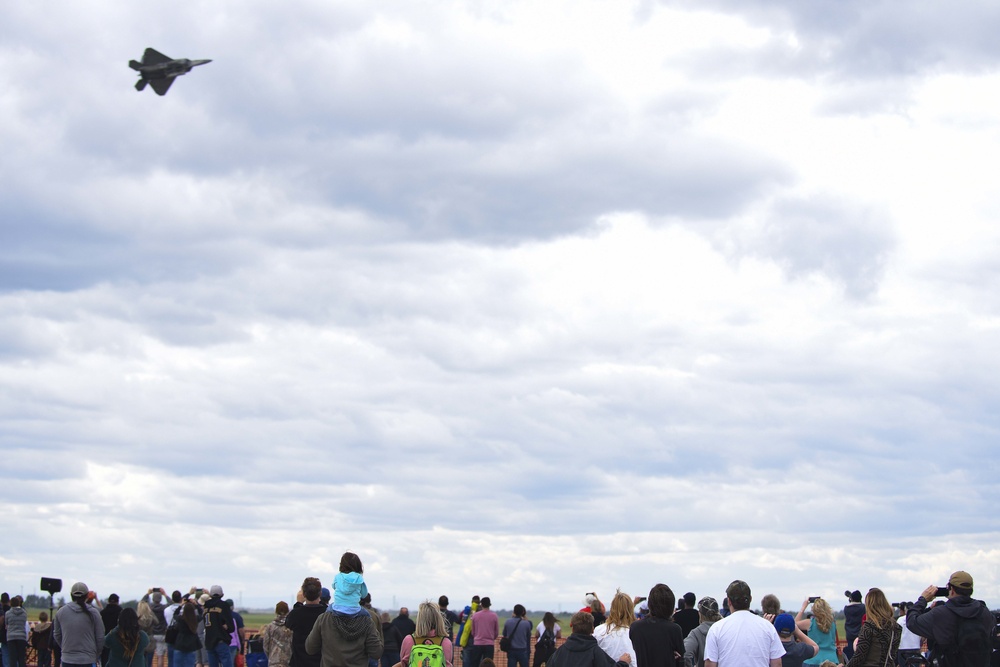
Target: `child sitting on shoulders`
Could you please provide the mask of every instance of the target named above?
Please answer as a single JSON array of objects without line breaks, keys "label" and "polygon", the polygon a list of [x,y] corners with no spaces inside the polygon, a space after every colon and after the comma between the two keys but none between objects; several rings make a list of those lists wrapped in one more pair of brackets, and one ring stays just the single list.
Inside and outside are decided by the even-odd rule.
[{"label": "child sitting on shoulders", "polygon": [[360,606],[360,599],[368,595],[368,590],[363,577],[363,567],[359,557],[351,552],[345,552],[340,560],[339,572],[333,580],[334,598],[329,610],[344,615],[356,615],[369,612]]}]

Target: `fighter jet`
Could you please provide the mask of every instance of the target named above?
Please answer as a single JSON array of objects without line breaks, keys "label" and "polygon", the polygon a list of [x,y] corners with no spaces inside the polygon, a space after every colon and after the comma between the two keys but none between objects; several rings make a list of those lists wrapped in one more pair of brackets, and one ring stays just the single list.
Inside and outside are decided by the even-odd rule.
[{"label": "fighter jet", "polygon": [[140,79],[135,86],[138,91],[142,91],[148,83],[158,95],[165,95],[175,78],[190,71],[193,67],[211,62],[211,60],[172,59],[151,48],[146,48],[141,63],[135,60],[130,60],[129,66],[140,73]]}]

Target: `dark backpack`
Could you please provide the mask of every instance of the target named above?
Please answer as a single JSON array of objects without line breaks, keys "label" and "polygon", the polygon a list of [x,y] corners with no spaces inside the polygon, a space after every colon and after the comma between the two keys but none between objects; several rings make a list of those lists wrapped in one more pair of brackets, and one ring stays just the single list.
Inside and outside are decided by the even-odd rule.
[{"label": "dark backpack", "polygon": [[[978,615],[975,619],[959,617],[957,628],[956,644],[938,647],[945,667],[989,667],[991,658],[993,638]],[[984,603],[980,602],[982,609],[986,608]]]},{"label": "dark backpack", "polygon": [[544,654],[551,654],[555,649],[555,645],[554,632],[547,629],[545,629],[540,636],[536,644],[536,652]]}]

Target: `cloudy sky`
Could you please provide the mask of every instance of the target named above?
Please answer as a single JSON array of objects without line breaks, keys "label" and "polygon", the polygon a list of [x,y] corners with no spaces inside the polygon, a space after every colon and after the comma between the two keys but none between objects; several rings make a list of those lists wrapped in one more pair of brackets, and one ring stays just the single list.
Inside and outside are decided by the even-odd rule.
[{"label": "cloudy sky", "polygon": [[[882,586],[893,600],[910,599],[957,568],[973,573],[978,596],[1000,606],[1000,464],[1000,225],[1000,6],[995,3],[867,0],[516,0],[96,2],[9,0],[0,5],[0,558],[4,590],[33,592],[41,575],[84,581],[103,595],[218,583],[249,606],[289,599],[307,574],[330,581],[344,549],[361,554],[376,606],[412,605],[445,592],[457,605],[475,593],[491,595],[500,608],[576,609],[585,592],[645,594],[656,582],[720,598],[734,577],[796,609],[803,597],[822,594],[840,607],[843,589]],[[166,97],[136,90],[128,63],[150,46],[174,57],[213,59],[177,81]]]}]

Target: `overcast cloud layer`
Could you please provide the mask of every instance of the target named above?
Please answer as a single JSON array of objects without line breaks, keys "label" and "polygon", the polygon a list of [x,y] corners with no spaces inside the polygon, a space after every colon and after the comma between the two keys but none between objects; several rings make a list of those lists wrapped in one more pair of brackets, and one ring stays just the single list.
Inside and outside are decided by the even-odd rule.
[{"label": "overcast cloud layer", "polygon": [[[972,572],[978,596],[1000,606],[997,440],[1000,435],[1000,168],[1000,8],[972,0],[943,3],[563,0],[415,2],[47,2],[10,1],[0,5],[0,463],[3,590],[33,592],[41,575],[84,581],[103,595],[218,583],[250,606],[289,600],[305,575],[320,575],[328,585],[345,548],[361,554],[376,607],[487,593],[500,608],[575,609],[585,592],[645,594],[653,583],[720,597],[734,577],[794,608],[803,597],[881,586],[893,600],[910,599],[957,568]],[[150,46],[174,57],[213,59],[177,81],[165,97],[135,92],[128,63]]]}]

